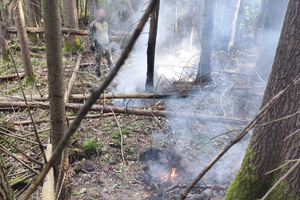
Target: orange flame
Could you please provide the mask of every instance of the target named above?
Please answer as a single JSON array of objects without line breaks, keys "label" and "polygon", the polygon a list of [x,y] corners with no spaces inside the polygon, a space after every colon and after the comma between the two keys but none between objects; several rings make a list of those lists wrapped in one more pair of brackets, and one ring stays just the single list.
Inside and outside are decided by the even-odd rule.
[{"label": "orange flame", "polygon": [[176,168],[172,168],[171,178],[177,177],[176,176]]}]

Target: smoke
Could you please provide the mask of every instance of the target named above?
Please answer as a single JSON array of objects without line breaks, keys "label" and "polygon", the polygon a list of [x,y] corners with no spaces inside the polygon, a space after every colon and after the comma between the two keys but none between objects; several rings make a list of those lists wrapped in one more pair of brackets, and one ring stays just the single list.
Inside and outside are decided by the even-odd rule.
[{"label": "smoke", "polygon": [[[168,121],[166,125],[168,133],[157,130],[153,132],[153,139],[157,147],[167,147],[173,150],[184,159],[180,161],[188,172],[187,180],[193,179],[205,166],[235,135],[245,125],[237,124],[223,123],[217,120],[208,120],[204,117],[199,119],[193,117],[194,113],[210,116],[221,116],[239,120],[247,120],[252,118],[259,108],[266,81],[270,70],[265,70],[265,76],[255,66],[264,69],[269,69],[272,64],[279,37],[279,31],[264,32],[268,39],[265,42],[266,54],[261,57],[263,62],[257,61],[257,47],[250,44],[253,39],[253,32],[244,31],[241,36],[246,42],[242,50],[234,50],[233,52],[213,51],[212,60],[212,75],[214,80],[212,84],[206,87],[202,87],[198,92],[190,92],[187,98],[179,98],[175,96],[163,102],[166,110],[173,111],[176,115],[167,116]],[[177,81],[183,81],[187,83],[194,80],[196,74],[199,60],[202,16],[197,15],[203,8],[203,1],[199,0],[187,1],[167,1],[161,1],[157,45],[155,87],[159,91],[162,82],[172,84]],[[144,92],[145,88],[147,61],[147,47],[149,23],[145,28],[128,60],[115,81],[116,87],[114,93],[135,93]],[[225,184],[230,183],[241,164],[250,136],[247,136],[244,140],[233,147],[213,168],[204,178],[205,182]],[[215,40],[221,38],[219,42],[214,47],[222,49],[223,38],[228,36],[228,30],[224,27],[231,27],[231,18],[232,8],[229,3],[224,1],[223,11],[216,9]],[[257,17],[260,8],[250,9],[257,4],[258,0],[248,0],[243,6],[250,17],[242,19],[241,26],[253,27],[253,22]],[[155,177],[167,168],[163,166],[164,160],[157,162],[149,161],[148,166],[152,175]],[[136,16],[139,20],[147,0],[135,4]],[[128,106],[138,106],[144,103],[140,101],[134,101]],[[181,118],[179,113],[190,113],[190,118]],[[126,102],[118,101],[113,102],[119,105]],[[184,24],[189,21],[192,25]],[[190,18],[192,11],[194,18]],[[125,29],[130,29],[130,26]]]}]

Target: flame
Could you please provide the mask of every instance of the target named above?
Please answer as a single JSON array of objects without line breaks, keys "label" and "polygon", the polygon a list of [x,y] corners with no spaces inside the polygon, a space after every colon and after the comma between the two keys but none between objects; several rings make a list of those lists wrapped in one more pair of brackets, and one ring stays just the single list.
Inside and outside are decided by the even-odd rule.
[{"label": "flame", "polygon": [[172,168],[172,172],[169,173],[164,176],[163,179],[175,179],[173,178],[177,177],[176,170],[176,168]]},{"label": "flame", "polygon": [[176,168],[172,168],[171,178],[175,178],[176,176]]}]

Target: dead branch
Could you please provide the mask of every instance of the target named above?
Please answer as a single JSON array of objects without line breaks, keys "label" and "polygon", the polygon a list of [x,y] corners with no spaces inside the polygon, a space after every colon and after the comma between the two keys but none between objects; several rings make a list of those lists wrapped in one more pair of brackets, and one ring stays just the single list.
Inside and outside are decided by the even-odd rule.
[{"label": "dead branch", "polygon": [[191,183],[180,195],[178,199],[180,200],[184,200],[187,196],[190,191],[214,165],[228,150],[242,139],[259,121],[269,110],[275,103],[279,99],[281,98],[283,94],[284,94],[294,85],[296,85],[300,78],[300,73],[288,86],[273,97],[257,114],[247,125],[244,129],[239,132],[221,151],[211,160],[201,172]]},{"label": "dead branch", "polygon": [[[113,116],[113,114],[111,113],[108,113],[104,114],[95,114],[87,115],[86,114],[85,119],[92,119],[106,117]],[[32,124],[32,121],[28,120],[24,121],[16,121],[12,123],[15,125],[27,125]],[[45,118],[47,119],[36,120],[36,123],[42,123],[49,122],[50,120],[49,118]],[[68,120],[73,120],[75,119],[75,115],[74,117],[67,117]]]},{"label": "dead branch", "polygon": [[12,186],[14,186],[25,181],[26,180],[27,180],[37,175],[35,174],[31,174],[17,181],[10,184]]},{"label": "dead branch", "polygon": [[90,109],[104,91],[111,83],[125,62],[138,38],[142,32],[145,25],[148,19],[150,14],[156,5],[159,0],[152,0],[149,4],[131,38],[126,47],[122,53],[116,65],[99,87],[94,91],[92,93],[90,97],[78,112],[77,116],[69,127],[67,131],[64,135],[60,142],[54,150],[50,159],[41,172],[37,178],[29,187],[26,191],[21,200],[27,200],[36,190],[39,185],[43,180],[50,170],[54,163],[61,154],[66,146],[67,146],[70,139],[77,130],[80,125],[82,120],[87,114]]},{"label": "dead branch", "polygon": [[65,95],[65,102],[68,102],[69,97],[70,99],[71,93],[72,91],[76,80],[78,71],[80,67],[81,59],[82,61],[82,57],[80,54],[77,59],[77,61],[75,65],[74,70],[69,82]]},{"label": "dead branch", "polygon": [[[0,76],[0,80],[8,80],[17,78],[19,76],[16,74],[10,74],[6,75],[2,75]],[[25,72],[20,72],[22,73],[19,73],[20,78],[22,78],[26,76]]]},{"label": "dead branch", "polygon": [[[108,94],[104,94],[100,95],[99,99],[163,99],[178,95],[180,94],[175,93],[148,93],[131,93],[117,94],[112,93]],[[32,101],[47,101],[48,99],[48,95],[26,95],[26,98],[31,100]],[[89,98],[90,96],[90,94],[84,94],[86,95],[80,94],[71,94],[69,98],[69,100],[85,100]],[[7,96],[5,97],[0,97],[0,100],[4,101],[8,101],[14,99],[19,100],[24,98],[20,96]]]},{"label": "dead branch", "polygon": [[[61,28],[62,34],[73,35],[86,36],[88,35],[88,31],[86,30],[80,30],[65,28]],[[44,32],[44,28],[40,27],[26,27],[26,32],[29,34],[43,34]],[[116,30],[112,31],[112,35],[114,36],[121,37],[119,36],[127,37],[131,35],[131,33],[122,31],[114,31]],[[15,34],[17,33],[17,29],[14,27],[7,27],[6,32],[7,33],[11,34]]]},{"label": "dead branch", "polygon": [[[208,115],[204,114],[183,113],[179,113],[170,111],[148,110],[140,108],[131,108],[112,106],[93,105],[90,109],[90,111],[100,111],[104,113],[110,113],[112,112],[122,114],[128,114],[144,116],[151,116],[153,115],[159,117],[163,117],[172,116],[176,118],[180,118],[195,119],[206,121],[212,121],[220,123],[241,124],[245,124],[249,121],[244,119],[225,117]],[[14,108],[15,109],[23,109],[28,108],[24,102],[0,102],[0,110],[5,109],[5,110]],[[41,102],[28,102],[28,106],[31,108],[45,109],[49,109],[50,107],[49,103]],[[65,105],[66,109],[79,110],[85,106],[83,104],[73,103],[68,103]]]}]

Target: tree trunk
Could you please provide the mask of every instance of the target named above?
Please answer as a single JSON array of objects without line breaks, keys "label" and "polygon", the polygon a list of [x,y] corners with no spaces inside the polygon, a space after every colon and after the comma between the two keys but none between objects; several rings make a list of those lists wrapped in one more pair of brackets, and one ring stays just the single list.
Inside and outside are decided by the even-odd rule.
[{"label": "tree trunk", "polygon": [[[27,28],[28,27],[41,27],[41,17],[42,19],[41,12],[41,0],[26,0],[25,2],[24,0],[25,6],[25,14],[26,20],[25,20]],[[39,35],[33,34],[29,34],[31,35],[28,35],[29,40],[34,43],[38,43],[39,41]]]},{"label": "tree trunk", "polygon": [[[288,160],[299,159],[300,140],[299,133],[287,138],[292,132],[299,131],[300,125],[299,114],[280,121],[255,128],[241,168],[235,178],[228,190],[226,195],[229,200],[244,199],[258,199],[262,198],[272,185],[290,169],[296,162],[292,162],[281,168],[267,175],[266,173],[281,166]],[[275,59],[269,81],[264,96],[262,106],[266,104],[269,100],[279,92],[287,87],[300,73],[300,59],[299,55],[300,47],[300,26],[298,23],[300,20],[300,4],[298,0],[290,0],[287,13],[279,42]],[[284,94],[266,114],[261,120],[261,124],[275,120],[298,112],[300,107],[300,94],[299,85],[294,85]],[[276,199],[295,200],[300,198],[300,174],[299,167],[284,179],[280,184],[270,195],[268,199]]]},{"label": "tree trunk", "polygon": [[259,15],[256,23],[254,39],[256,43],[257,43],[262,36],[263,29],[265,20],[266,13],[266,9],[268,2],[268,0],[262,0],[261,4],[260,9]]},{"label": "tree trunk", "polygon": [[29,46],[27,36],[25,22],[25,20],[22,6],[22,2],[21,0],[17,0],[16,3],[16,24],[19,42],[20,44],[21,52],[23,60],[23,63],[26,75],[28,76],[33,75],[32,63],[31,62],[29,50]]},{"label": "tree trunk", "polygon": [[[78,14],[76,6],[76,0],[65,0],[63,1],[64,19],[64,24],[66,28],[73,29],[79,29],[78,20]],[[72,35],[72,36],[70,35],[64,42],[64,47],[65,47],[67,51],[72,50],[77,50],[80,45],[80,40],[78,36]]]},{"label": "tree trunk", "polygon": [[146,88],[146,92],[152,93],[154,90],[154,79],[155,59],[156,47],[157,33],[158,25],[159,13],[160,1],[158,1],[158,2],[155,9],[152,11],[151,15],[150,28],[148,41],[147,56],[147,69]]},{"label": "tree trunk", "polygon": [[6,40],[5,42],[6,33],[9,23],[9,16],[11,5],[13,1],[14,0],[10,0],[5,6],[5,8],[3,8],[3,19],[2,23],[0,27],[0,54],[2,58],[2,60],[7,62],[9,61],[9,57],[8,54]]},{"label": "tree trunk", "polygon": [[6,172],[6,169],[4,161],[0,153],[0,199],[3,200],[13,200],[13,192],[9,184]]},{"label": "tree trunk", "polygon": [[90,14],[89,19],[89,23],[93,21],[95,19],[95,15],[98,9],[98,1],[96,0],[89,0],[89,8]]},{"label": "tree trunk", "polygon": [[[63,136],[66,129],[66,116],[65,112],[64,91],[63,69],[62,54],[62,44],[60,12],[60,0],[43,0],[44,19],[45,27],[46,50],[47,60],[48,78],[49,92],[50,114],[51,142],[53,146],[54,150],[58,144]],[[59,158],[54,165],[55,179],[56,183],[59,182],[59,184],[57,184],[56,191],[60,189],[61,185],[58,175],[59,174],[59,170],[64,169],[60,173],[64,174],[68,167],[67,162],[64,162]],[[68,173],[66,173],[66,180],[63,184],[60,199],[70,199],[71,192],[70,188],[70,184],[66,183],[69,179]]]},{"label": "tree trunk", "polygon": [[195,81],[195,83],[199,84],[204,83],[209,83],[212,81],[211,72],[211,61],[212,41],[213,37],[214,21],[214,16],[215,4],[216,0],[205,0],[204,11],[204,18],[201,45],[201,49],[200,60],[198,68],[198,72]]},{"label": "tree trunk", "polygon": [[228,51],[229,51],[233,48],[235,39],[235,35],[236,31],[239,27],[237,27],[238,13],[239,15],[241,0],[238,0],[236,6],[233,19],[231,26],[232,26],[230,40],[229,39]]}]

